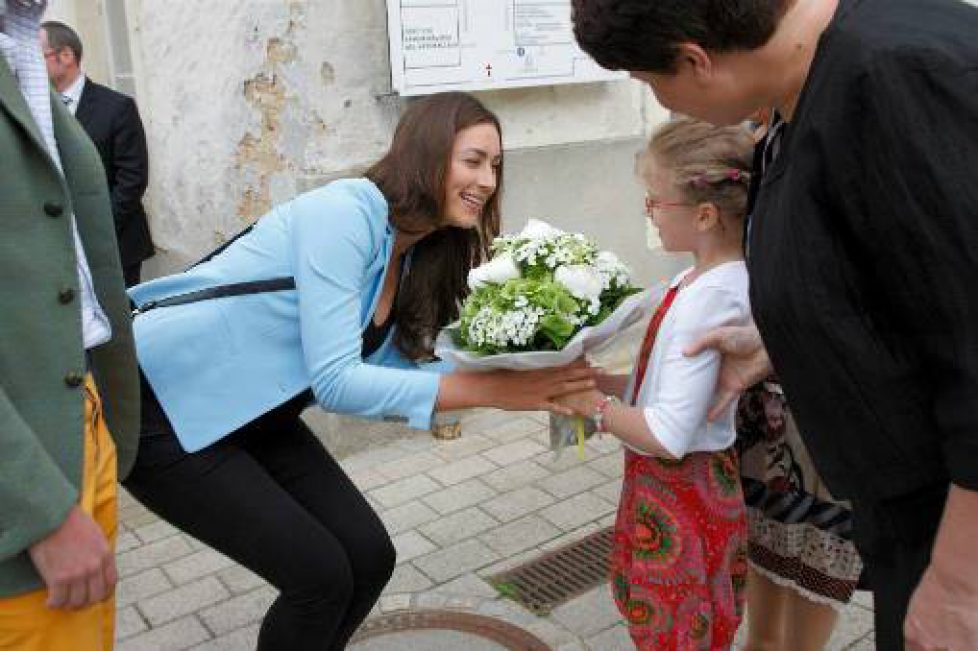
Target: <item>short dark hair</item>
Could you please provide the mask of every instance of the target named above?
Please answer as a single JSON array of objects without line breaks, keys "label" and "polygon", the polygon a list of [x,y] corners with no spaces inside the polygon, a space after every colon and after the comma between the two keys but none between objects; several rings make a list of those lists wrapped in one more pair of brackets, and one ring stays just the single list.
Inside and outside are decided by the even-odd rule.
[{"label": "short dark hair", "polygon": [[77,62],[80,63],[83,55],[83,46],[80,37],[71,27],[64,23],[52,20],[42,23],[40,27],[46,31],[48,44],[52,50],[59,53],[62,49],[67,48],[72,51]]},{"label": "short dark hair", "polygon": [[696,43],[708,51],[721,52],[757,49],[769,40],[792,0],[572,0],[574,32],[580,47],[606,69],[638,72],[671,73],[675,71],[679,44],[689,42]]},{"label": "short dark hair", "polygon": [[482,262],[488,254],[488,245],[500,230],[500,200],[503,184],[503,163],[499,163],[496,174],[496,190],[484,206],[478,228],[470,229],[443,226],[445,186],[456,136],[461,131],[480,124],[492,125],[503,140],[498,117],[471,95],[460,92],[447,92],[433,95],[410,104],[398,123],[389,152],[366,172],[365,176],[376,184],[388,201],[391,223],[398,229],[409,233],[437,228],[414,246],[411,269],[402,282],[394,305],[395,330],[394,343],[409,359],[418,360],[432,357],[434,339],[441,328],[458,318],[460,302],[468,292],[466,281],[469,268]]}]

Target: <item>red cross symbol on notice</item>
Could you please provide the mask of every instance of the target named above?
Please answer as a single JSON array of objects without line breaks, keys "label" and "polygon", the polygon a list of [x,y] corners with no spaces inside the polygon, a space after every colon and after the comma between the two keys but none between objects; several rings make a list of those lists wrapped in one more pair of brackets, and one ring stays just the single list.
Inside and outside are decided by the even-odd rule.
[{"label": "red cross symbol on notice", "polygon": [[487,76],[491,77],[492,72],[492,68],[491,64],[487,63],[485,67],[486,73],[487,71]]}]

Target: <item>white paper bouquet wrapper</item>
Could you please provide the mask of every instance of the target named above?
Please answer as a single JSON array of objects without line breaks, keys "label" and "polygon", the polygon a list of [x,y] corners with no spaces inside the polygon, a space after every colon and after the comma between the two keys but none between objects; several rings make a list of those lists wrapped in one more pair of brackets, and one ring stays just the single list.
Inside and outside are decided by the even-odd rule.
[{"label": "white paper bouquet wrapper", "polygon": [[472,371],[484,371],[496,369],[529,370],[562,366],[572,363],[585,354],[607,343],[625,329],[650,315],[652,307],[660,301],[664,293],[664,286],[660,285],[627,297],[614,312],[597,325],[582,328],[561,350],[533,351],[486,355],[462,349],[456,345],[453,336],[459,326],[457,322],[443,329],[435,341],[435,354],[441,359],[451,363],[459,370]]},{"label": "white paper bouquet wrapper", "polygon": [[[666,287],[661,284],[625,298],[614,312],[597,325],[583,328],[571,338],[563,349],[554,351],[533,351],[488,355],[477,353],[459,348],[454,340],[454,334],[460,324],[455,323],[442,330],[435,342],[435,354],[460,370],[471,371],[485,371],[497,369],[530,370],[563,366],[571,363],[588,353],[608,343],[619,334],[643,319],[649,317],[653,308],[661,300]],[[551,448],[557,453],[578,441],[579,431],[583,425],[584,438],[590,437],[595,431],[593,420],[570,417],[550,413],[550,434]]]}]

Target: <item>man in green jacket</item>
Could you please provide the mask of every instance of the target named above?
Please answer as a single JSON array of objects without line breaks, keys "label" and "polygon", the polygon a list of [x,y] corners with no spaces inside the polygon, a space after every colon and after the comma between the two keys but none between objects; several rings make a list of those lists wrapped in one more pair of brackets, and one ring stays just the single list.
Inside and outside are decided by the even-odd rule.
[{"label": "man in green jacket", "polygon": [[113,548],[116,529],[116,478],[125,476],[134,459],[138,437],[138,377],[107,186],[98,153],[82,129],[50,91],[36,33],[47,0],[0,0],[0,158],[4,169],[0,177],[0,611],[0,649],[51,651],[112,649],[114,602],[111,596],[116,579]]}]

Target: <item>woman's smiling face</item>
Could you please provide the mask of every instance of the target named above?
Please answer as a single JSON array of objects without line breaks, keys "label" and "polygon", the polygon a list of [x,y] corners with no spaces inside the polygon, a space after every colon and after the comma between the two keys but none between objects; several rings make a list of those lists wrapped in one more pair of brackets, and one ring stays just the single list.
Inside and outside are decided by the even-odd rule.
[{"label": "woman's smiling face", "polygon": [[500,135],[495,126],[489,123],[481,123],[459,131],[455,138],[448,166],[445,183],[444,213],[441,220],[444,225],[465,228],[474,228],[478,226],[487,204],[497,188],[498,174],[502,159],[502,149]]}]

